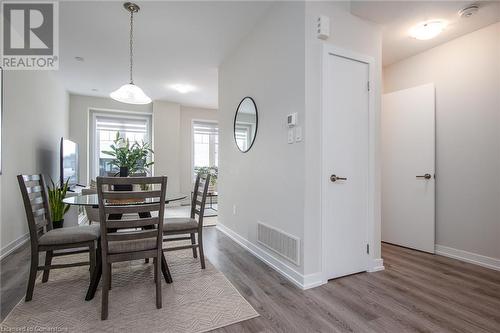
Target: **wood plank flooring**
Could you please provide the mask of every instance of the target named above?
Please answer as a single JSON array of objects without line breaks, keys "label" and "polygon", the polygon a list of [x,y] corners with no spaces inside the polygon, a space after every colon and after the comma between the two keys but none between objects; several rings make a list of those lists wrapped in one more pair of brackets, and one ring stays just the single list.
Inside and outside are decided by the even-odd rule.
[{"label": "wood plank flooring", "polygon": [[[273,270],[261,262],[212,226],[204,229],[206,257],[224,274],[261,315],[260,317],[219,329],[215,332],[469,332],[473,333],[488,332],[500,332],[500,272],[436,255],[432,255],[386,244],[381,247],[386,271],[372,273],[363,273],[334,280],[323,286],[305,291],[299,290]],[[29,247],[25,247],[1,262],[1,315],[2,319],[24,295],[27,278]]]}]

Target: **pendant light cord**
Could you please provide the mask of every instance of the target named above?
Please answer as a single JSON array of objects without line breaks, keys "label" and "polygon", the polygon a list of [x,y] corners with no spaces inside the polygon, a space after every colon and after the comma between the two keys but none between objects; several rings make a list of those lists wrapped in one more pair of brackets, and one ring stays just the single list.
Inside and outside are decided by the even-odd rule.
[{"label": "pendant light cord", "polygon": [[129,68],[130,74],[130,84],[134,84],[133,81],[133,19],[134,11],[131,11],[130,20],[130,40],[129,44],[130,50],[130,64]]}]

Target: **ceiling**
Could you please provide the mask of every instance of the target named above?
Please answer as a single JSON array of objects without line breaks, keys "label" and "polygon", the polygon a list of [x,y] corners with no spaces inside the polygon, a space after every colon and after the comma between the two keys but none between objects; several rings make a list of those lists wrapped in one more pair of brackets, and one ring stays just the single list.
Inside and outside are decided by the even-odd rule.
[{"label": "ceiling", "polygon": [[[500,21],[500,1],[351,1],[351,13],[362,18],[383,25],[383,62],[384,66],[391,64],[473,31],[494,23]],[[446,30],[433,39],[425,41],[414,39],[407,34],[410,28],[420,22],[432,19],[442,19],[448,22]],[[462,18],[457,15],[459,10],[473,3],[479,5],[479,12],[470,18]]]},{"label": "ceiling", "polygon": [[[135,17],[134,31],[135,35],[134,80],[153,100],[167,100],[187,105],[211,108],[218,108],[218,67],[229,52],[239,44],[269,8],[272,2],[256,1],[139,1],[141,10]],[[107,97],[111,91],[128,82],[128,52],[129,18],[120,1],[60,1],[60,68],[58,72],[66,88],[72,93]],[[500,1],[479,1],[480,9],[478,14],[468,19],[461,19],[456,12],[472,2],[458,1],[351,1],[351,12],[355,15],[383,26],[383,64],[388,65],[500,20]],[[416,40],[408,36],[408,30],[418,22],[436,18],[448,20],[449,24],[446,30],[436,38],[426,41]],[[172,84],[188,84],[195,87],[194,91],[183,94],[171,89]],[[82,57],[84,61],[77,61],[74,57]]]},{"label": "ceiling", "polygon": [[[154,100],[167,100],[187,105],[214,108],[218,107],[218,67],[225,57],[257,23],[269,6],[269,2],[175,2],[139,1],[141,10],[134,18],[134,46],[135,50],[134,63],[134,82],[139,86]],[[60,68],[58,72],[66,88],[72,93],[99,96],[109,96],[110,92],[128,82],[129,16],[120,1],[112,1],[60,2]],[[197,90],[182,94],[170,88],[170,84],[191,84]],[[84,61],[77,61],[74,57],[83,57]]]}]

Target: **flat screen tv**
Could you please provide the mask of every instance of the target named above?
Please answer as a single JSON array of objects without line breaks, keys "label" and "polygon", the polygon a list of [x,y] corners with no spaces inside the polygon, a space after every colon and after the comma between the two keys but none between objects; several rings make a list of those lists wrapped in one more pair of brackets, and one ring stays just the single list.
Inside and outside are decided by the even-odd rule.
[{"label": "flat screen tv", "polygon": [[69,187],[72,188],[76,186],[79,182],[79,153],[78,144],[72,141],[62,138],[61,137],[60,148],[60,184],[64,183],[69,177]]}]

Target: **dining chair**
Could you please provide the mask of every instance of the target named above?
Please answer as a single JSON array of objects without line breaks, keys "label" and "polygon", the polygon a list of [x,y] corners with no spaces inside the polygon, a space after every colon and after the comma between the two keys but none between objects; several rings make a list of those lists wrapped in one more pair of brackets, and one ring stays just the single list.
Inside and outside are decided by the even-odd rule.
[{"label": "dining chair", "polygon": [[[154,274],[156,285],[156,308],[162,308],[161,284],[160,271],[161,271],[162,245],[163,219],[165,207],[165,200],[167,185],[167,177],[97,177],[97,186],[100,218],[101,236],[101,254],[103,283],[102,288],[102,296],[101,319],[105,320],[108,316],[108,302],[112,270],[112,263],[142,259],[153,258]],[[120,220],[109,219],[109,214],[135,214],[156,211],[158,215],[151,215],[145,218],[127,218]],[[128,191],[108,191],[115,185],[126,185],[124,184],[141,185],[147,185],[150,190]],[[160,185],[160,189],[154,189],[155,185]]]},{"label": "dining chair", "polygon": [[[192,199],[190,217],[165,218],[163,226],[163,233],[165,242],[184,240],[191,240],[191,245],[186,245],[164,248],[164,251],[172,251],[188,249],[192,249],[194,258],[197,258],[197,248],[199,252],[200,256],[201,269],[205,269],[205,262],[203,246],[203,219],[205,206],[211,174],[203,175],[199,173],[196,178]],[[170,237],[168,236],[184,235],[189,233],[189,236]],[[198,237],[197,243],[196,241],[195,233]],[[196,215],[199,218],[196,220]]]},{"label": "dining chair", "polygon": [[[96,243],[100,236],[100,230],[98,225],[88,226],[65,227],[57,229],[53,229],[52,220],[50,215],[47,191],[43,175],[39,174],[35,175],[18,175],[17,177],[21,192],[26,213],[29,230],[31,247],[31,263],[27,290],[25,300],[29,302],[32,298],[37,272],[43,270],[42,284],[48,281],[50,270],[78,266],[90,265],[90,276],[92,276],[96,263]],[[63,256],[89,252],[89,261],[60,264],[51,265],[53,257]],[[39,252],[45,252],[45,265],[39,266]],[[60,250],[67,250],[74,249],[70,251],[54,252]]]}]

